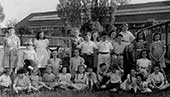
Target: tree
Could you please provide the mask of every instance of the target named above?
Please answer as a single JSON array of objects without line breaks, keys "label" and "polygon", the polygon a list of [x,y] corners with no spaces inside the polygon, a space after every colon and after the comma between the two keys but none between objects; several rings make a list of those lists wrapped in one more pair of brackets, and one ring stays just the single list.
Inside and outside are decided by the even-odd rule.
[{"label": "tree", "polygon": [[125,5],[129,4],[131,0],[115,0],[116,4],[119,5]]},{"label": "tree", "polygon": [[6,25],[6,27],[15,26],[18,22],[18,20],[16,19],[9,19],[11,20],[7,20]]},{"label": "tree", "polygon": [[3,12],[3,8],[1,4],[0,5],[0,23],[3,22],[4,18],[5,18],[5,14]]}]

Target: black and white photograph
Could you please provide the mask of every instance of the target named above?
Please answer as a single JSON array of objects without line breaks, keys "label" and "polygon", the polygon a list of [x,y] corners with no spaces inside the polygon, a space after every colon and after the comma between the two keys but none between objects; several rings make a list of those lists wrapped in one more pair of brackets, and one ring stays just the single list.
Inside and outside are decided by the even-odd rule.
[{"label": "black and white photograph", "polygon": [[0,97],[170,97],[170,0],[0,0]]}]

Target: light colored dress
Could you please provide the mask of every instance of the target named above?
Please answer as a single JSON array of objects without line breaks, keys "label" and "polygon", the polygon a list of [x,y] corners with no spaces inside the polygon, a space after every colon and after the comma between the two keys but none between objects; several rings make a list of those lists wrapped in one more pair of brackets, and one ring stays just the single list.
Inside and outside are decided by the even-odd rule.
[{"label": "light colored dress", "polygon": [[18,50],[20,46],[20,39],[15,35],[14,35],[4,38],[4,54],[2,64],[4,69],[5,68],[11,68],[12,69],[17,67],[18,61],[18,57],[19,59],[18,53],[19,51]]},{"label": "light colored dress", "polygon": [[51,58],[53,59],[49,59],[48,62],[49,65],[52,66],[53,70],[53,73],[56,75],[58,75],[60,67],[61,63],[62,65],[62,60],[59,58],[55,58],[57,59]]},{"label": "light colored dress", "polygon": [[36,48],[36,52],[38,57],[39,64],[38,65],[39,68],[44,68],[47,64],[48,60],[50,56],[48,50],[47,49],[49,42],[49,40],[47,39],[43,39],[45,40],[36,40],[35,39],[34,44]]},{"label": "light colored dress", "polygon": [[58,83],[59,81],[59,86],[62,88],[66,88],[70,86],[72,86],[71,75],[70,73],[66,73],[66,74],[61,73],[57,76],[59,76],[59,80]]}]

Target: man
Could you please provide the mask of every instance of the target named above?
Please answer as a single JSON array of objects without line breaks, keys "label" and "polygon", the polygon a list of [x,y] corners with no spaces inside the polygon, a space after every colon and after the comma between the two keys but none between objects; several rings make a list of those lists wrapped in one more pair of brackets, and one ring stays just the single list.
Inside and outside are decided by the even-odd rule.
[{"label": "man", "polygon": [[126,24],[126,23],[122,25],[122,32],[119,33],[123,35],[123,39],[122,37],[123,41],[130,43],[133,42],[135,38],[133,34],[129,31],[128,30],[128,24]]},{"label": "man", "polygon": [[112,52],[113,48],[113,47],[110,41],[108,41],[108,37],[106,33],[104,33],[101,35],[101,39],[103,39],[98,43],[97,47],[98,45],[98,69],[99,71],[99,66],[101,63],[105,63],[107,66],[108,69],[110,66],[110,56],[111,58],[110,53]]},{"label": "man", "polygon": [[91,36],[88,34],[87,33],[84,37],[84,40],[86,41],[81,42],[80,45],[77,46],[77,49],[78,47],[81,51],[81,54],[82,56],[85,60],[85,65],[88,67],[94,68],[94,50],[98,48],[97,47],[96,44],[92,41],[90,39]]}]

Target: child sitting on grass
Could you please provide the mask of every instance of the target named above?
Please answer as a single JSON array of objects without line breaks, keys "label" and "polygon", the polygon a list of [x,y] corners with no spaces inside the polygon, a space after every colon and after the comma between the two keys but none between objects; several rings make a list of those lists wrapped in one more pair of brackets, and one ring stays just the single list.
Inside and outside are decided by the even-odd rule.
[{"label": "child sitting on grass", "polygon": [[127,75],[127,79],[121,84],[121,89],[127,91],[131,91],[131,90],[136,93],[137,93],[137,89],[136,80],[136,73],[135,69],[132,69],[130,73],[130,74]]},{"label": "child sitting on grass", "polygon": [[72,84],[74,85],[72,86],[78,90],[82,90],[87,88],[87,78],[86,71],[84,65],[79,65],[78,67],[78,71],[75,76],[74,82],[76,83]]},{"label": "child sitting on grass", "polygon": [[89,90],[95,90],[93,89],[98,88],[98,82],[97,77],[95,72],[93,72],[93,68],[89,68],[91,67],[87,68],[87,83],[89,87],[88,86]]},{"label": "child sitting on grass", "polygon": [[70,87],[72,87],[71,74],[69,73],[68,72],[66,67],[62,67],[61,72],[61,74],[60,72],[58,76],[59,78],[58,83],[61,89],[62,88],[68,90],[69,90]]},{"label": "child sitting on grass", "polygon": [[20,91],[25,91],[30,92],[31,90],[31,83],[29,77],[25,75],[26,71],[22,68],[17,71],[17,76],[14,81],[13,88],[16,93],[18,93]]},{"label": "child sitting on grass", "polygon": [[149,88],[148,89],[148,84],[146,81],[145,82],[142,74],[137,74],[136,79],[137,91],[141,92],[142,93],[149,93],[153,91]]},{"label": "child sitting on grass", "polygon": [[117,92],[120,87],[121,81],[122,83],[121,78],[121,73],[115,65],[112,69],[111,67],[111,72],[110,72],[106,75],[110,78],[107,82],[105,87],[107,88],[105,89],[110,89],[110,91],[116,92],[116,90]]},{"label": "child sitting on grass", "polygon": [[51,90],[51,88],[47,86],[43,81],[42,83],[42,79],[39,75],[40,71],[37,69],[33,69],[33,71],[32,71],[30,76],[31,86],[35,88],[37,90],[38,90],[44,87],[50,90]]},{"label": "child sitting on grass", "polygon": [[0,85],[1,89],[7,89],[8,88],[9,89],[12,83],[10,76],[10,69],[6,68],[4,68],[3,73],[0,77]]},{"label": "child sitting on grass", "polygon": [[164,90],[165,89],[169,87],[170,86],[168,82],[167,84],[164,76],[163,73],[160,72],[160,66],[159,65],[155,65],[154,68],[154,72],[150,75],[148,79],[149,85],[152,89]]},{"label": "child sitting on grass", "polygon": [[51,88],[55,88],[58,84],[57,82],[57,78],[53,72],[53,70],[51,66],[47,66],[46,69],[46,71],[43,75],[43,81],[47,86]]}]

